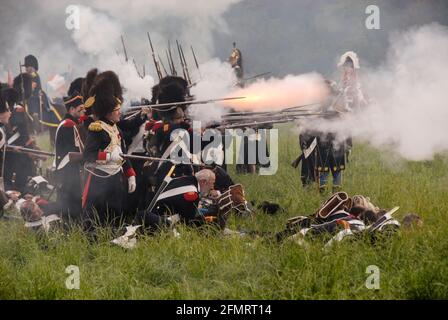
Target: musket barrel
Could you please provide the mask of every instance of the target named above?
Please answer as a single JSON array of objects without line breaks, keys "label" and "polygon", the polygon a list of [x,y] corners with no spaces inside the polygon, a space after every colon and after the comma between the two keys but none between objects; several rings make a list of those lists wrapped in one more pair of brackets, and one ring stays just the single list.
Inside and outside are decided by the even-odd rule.
[{"label": "musket barrel", "polygon": [[247,97],[231,97],[227,98],[223,98],[206,100],[197,100],[177,102],[172,103],[156,104],[141,105],[129,107],[127,111],[134,111],[139,110],[144,107],[156,108],[159,107],[166,107],[182,105],[188,105],[193,104],[191,105],[200,104],[204,104],[223,101],[238,100],[244,99]]},{"label": "musket barrel", "polygon": [[55,154],[53,153],[40,150],[33,149],[19,146],[7,145],[6,144],[6,149],[12,151],[27,153],[31,154],[49,156],[55,156]]}]

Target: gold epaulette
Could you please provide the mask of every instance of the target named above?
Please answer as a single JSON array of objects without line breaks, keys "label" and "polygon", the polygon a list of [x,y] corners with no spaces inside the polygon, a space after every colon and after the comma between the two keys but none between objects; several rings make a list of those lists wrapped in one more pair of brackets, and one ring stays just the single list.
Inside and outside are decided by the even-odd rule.
[{"label": "gold epaulette", "polygon": [[89,126],[88,129],[91,131],[95,132],[99,132],[103,130],[103,129],[100,122],[98,121],[94,121],[96,122],[92,122]]}]

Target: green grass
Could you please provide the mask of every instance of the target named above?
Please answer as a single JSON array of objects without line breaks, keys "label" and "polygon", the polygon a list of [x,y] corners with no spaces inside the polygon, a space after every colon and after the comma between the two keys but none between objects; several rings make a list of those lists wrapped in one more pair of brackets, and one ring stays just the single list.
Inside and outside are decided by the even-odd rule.
[{"label": "green grass", "polygon": [[[424,226],[417,230],[403,230],[392,238],[374,246],[364,239],[354,242],[343,242],[329,250],[323,250],[321,241],[313,242],[307,250],[287,241],[281,245],[260,239],[227,238],[180,227],[181,239],[176,239],[166,232],[140,240],[136,250],[128,251],[109,245],[110,235],[105,229],[96,243],[91,242],[77,229],[66,235],[54,233],[47,236],[26,230],[20,223],[0,222],[0,299],[423,299],[448,298],[448,200],[448,158],[440,156],[429,162],[399,162],[392,164],[386,160],[387,156],[365,145],[356,144],[344,180],[344,190],[350,194],[362,194],[370,197],[373,202],[383,208],[401,207],[395,215],[400,219],[406,212],[415,212],[424,218]],[[319,195],[315,187],[304,189],[300,186],[299,171],[290,167],[290,161],[298,155],[298,142],[288,127],[283,127],[280,134],[279,172],[273,176],[232,176],[245,186],[248,199],[257,201],[268,200],[277,202],[287,210],[283,213],[275,216],[260,214],[253,218],[231,218],[230,227],[267,231],[277,231],[282,229],[288,217],[313,212],[325,198]],[[66,277],[65,268],[70,265],[77,265],[80,269],[80,290],[68,290],[65,286]],[[380,290],[366,289],[366,267],[373,264],[380,268]]]}]

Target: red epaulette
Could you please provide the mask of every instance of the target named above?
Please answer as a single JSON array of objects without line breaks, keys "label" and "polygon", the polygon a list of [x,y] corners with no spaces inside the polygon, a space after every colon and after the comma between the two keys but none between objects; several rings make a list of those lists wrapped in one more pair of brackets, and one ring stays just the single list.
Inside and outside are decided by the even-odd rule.
[{"label": "red epaulette", "polygon": [[73,120],[69,119],[65,119],[62,125],[63,127],[72,128],[76,126],[76,124]]},{"label": "red epaulette", "polygon": [[145,126],[145,130],[147,131],[151,131],[152,130],[154,132],[158,130],[163,124],[163,122],[161,121],[156,121],[152,120],[148,122],[147,122]]},{"label": "red epaulette", "polygon": [[154,120],[148,120],[147,122],[146,120],[145,127],[145,131],[147,131],[151,130],[155,122]]},{"label": "red epaulette", "polygon": [[87,115],[83,115],[79,117],[78,122],[79,124],[83,124],[88,118],[88,117]]}]

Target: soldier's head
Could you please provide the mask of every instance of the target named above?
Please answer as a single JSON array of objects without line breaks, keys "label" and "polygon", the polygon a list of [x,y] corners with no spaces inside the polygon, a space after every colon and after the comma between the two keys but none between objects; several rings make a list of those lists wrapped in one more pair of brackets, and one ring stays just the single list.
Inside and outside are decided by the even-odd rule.
[{"label": "soldier's head", "polygon": [[38,67],[38,62],[37,58],[33,55],[29,55],[25,57],[24,61],[24,65],[28,74],[31,74],[37,72],[39,68]]},{"label": "soldier's head", "polygon": [[31,75],[27,73],[22,73],[14,78],[13,83],[13,87],[16,91],[18,94],[18,101],[22,102],[29,99],[32,93],[32,84],[33,80]]},{"label": "soldier's head", "polygon": [[84,115],[85,111],[84,105],[83,98],[81,95],[77,94],[76,95],[68,97],[64,97],[64,104],[66,108],[68,114],[77,119]]},{"label": "soldier's head", "polygon": [[20,208],[20,212],[23,218],[26,222],[33,222],[41,219],[43,214],[43,212],[41,208],[40,208],[38,204],[31,200],[26,200],[21,204]]},{"label": "soldier's head", "polygon": [[0,96],[0,123],[4,124],[5,125],[9,123],[9,121],[11,114],[10,109],[7,102],[5,101],[1,94]]},{"label": "soldier's head", "polygon": [[112,71],[105,71],[96,76],[89,91],[89,98],[85,102],[86,109],[91,107],[94,115],[99,118],[104,118],[112,122],[117,123],[120,119],[121,113],[120,111],[123,100],[123,93],[118,76]]},{"label": "soldier's head", "polygon": [[215,182],[216,176],[215,178],[215,174],[212,170],[208,169],[202,169],[195,174],[195,176],[198,182],[201,195],[206,196],[208,195],[210,191],[214,189]]},{"label": "soldier's head", "polygon": [[411,229],[418,228],[423,226],[423,222],[422,218],[418,215],[414,213],[409,213],[404,216],[402,221],[402,225],[404,229]]},{"label": "soldier's head", "polygon": [[182,108],[181,107],[177,107],[174,113],[172,118],[172,122],[175,124],[179,124],[185,121],[185,114]]},{"label": "soldier's head", "polygon": [[5,102],[5,104],[9,107],[10,111],[12,111],[14,107],[18,102],[19,95],[17,91],[13,88],[8,87],[4,87],[1,91],[1,96]]}]

